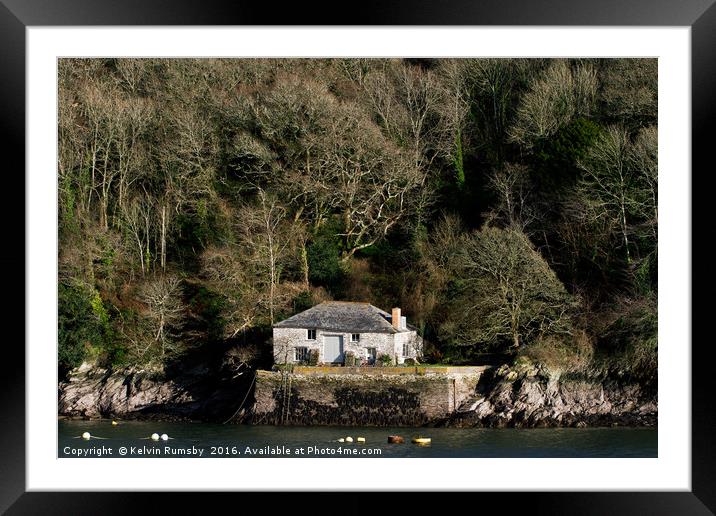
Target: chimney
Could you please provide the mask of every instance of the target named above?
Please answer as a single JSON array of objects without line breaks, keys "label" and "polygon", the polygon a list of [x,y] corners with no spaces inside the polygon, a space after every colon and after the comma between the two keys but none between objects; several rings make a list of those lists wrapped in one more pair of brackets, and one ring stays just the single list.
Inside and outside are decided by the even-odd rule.
[{"label": "chimney", "polygon": [[394,329],[399,330],[401,329],[401,309],[396,307],[392,309],[391,322]]}]

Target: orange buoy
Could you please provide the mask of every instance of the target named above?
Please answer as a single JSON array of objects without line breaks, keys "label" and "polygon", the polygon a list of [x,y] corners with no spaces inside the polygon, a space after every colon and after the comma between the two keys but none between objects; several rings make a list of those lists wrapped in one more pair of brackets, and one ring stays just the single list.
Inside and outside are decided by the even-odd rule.
[{"label": "orange buoy", "polygon": [[395,444],[404,443],[404,439],[402,436],[396,435],[391,435],[389,436],[388,437],[388,443],[393,443]]}]

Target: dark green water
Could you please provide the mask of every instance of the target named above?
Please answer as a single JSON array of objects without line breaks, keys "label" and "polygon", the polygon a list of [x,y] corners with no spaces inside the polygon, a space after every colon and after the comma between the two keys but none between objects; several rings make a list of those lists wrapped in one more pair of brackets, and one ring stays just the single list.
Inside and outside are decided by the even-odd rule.
[{"label": "dark green water", "polygon": [[[580,457],[657,457],[657,430],[653,428],[579,428],[523,429],[381,428],[247,426],[198,423],[144,422],[122,422],[113,427],[110,421],[59,421],[59,457],[91,456],[120,457],[120,448],[124,448],[128,457],[283,457]],[[430,437],[432,441],[428,447],[410,443],[410,438],[419,435]],[[406,444],[387,444],[387,437],[392,434],[405,436]],[[155,442],[147,438],[154,432],[161,434],[165,433],[172,439]],[[348,436],[365,438],[365,444],[337,442]],[[84,431],[101,438],[87,441],[79,437]]]}]

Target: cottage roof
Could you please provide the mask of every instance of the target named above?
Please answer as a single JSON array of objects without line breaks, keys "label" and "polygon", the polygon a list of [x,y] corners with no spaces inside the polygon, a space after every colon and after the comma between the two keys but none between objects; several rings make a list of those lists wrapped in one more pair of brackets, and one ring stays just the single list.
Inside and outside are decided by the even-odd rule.
[{"label": "cottage roof", "polygon": [[[384,311],[368,303],[330,301],[321,303],[309,309],[299,313],[274,325],[275,328],[316,328],[353,333],[397,333],[391,322],[391,314]],[[408,326],[405,331],[413,331],[412,327]]]}]

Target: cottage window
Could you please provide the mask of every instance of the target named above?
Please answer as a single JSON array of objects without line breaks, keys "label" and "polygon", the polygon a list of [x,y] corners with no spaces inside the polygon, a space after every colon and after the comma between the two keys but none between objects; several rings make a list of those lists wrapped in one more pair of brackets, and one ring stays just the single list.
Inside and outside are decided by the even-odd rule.
[{"label": "cottage window", "polygon": [[307,347],[296,347],[295,350],[295,361],[301,363],[308,362],[309,358],[309,352]]},{"label": "cottage window", "polygon": [[360,340],[360,334],[356,333],[352,333],[354,334],[351,334],[351,342],[359,342]]},{"label": "cottage window", "polygon": [[307,332],[307,340],[316,340],[316,330],[314,329],[308,329]]},{"label": "cottage window", "polygon": [[410,354],[410,345],[407,343],[403,343],[402,348],[402,356],[404,357],[408,357]]}]

